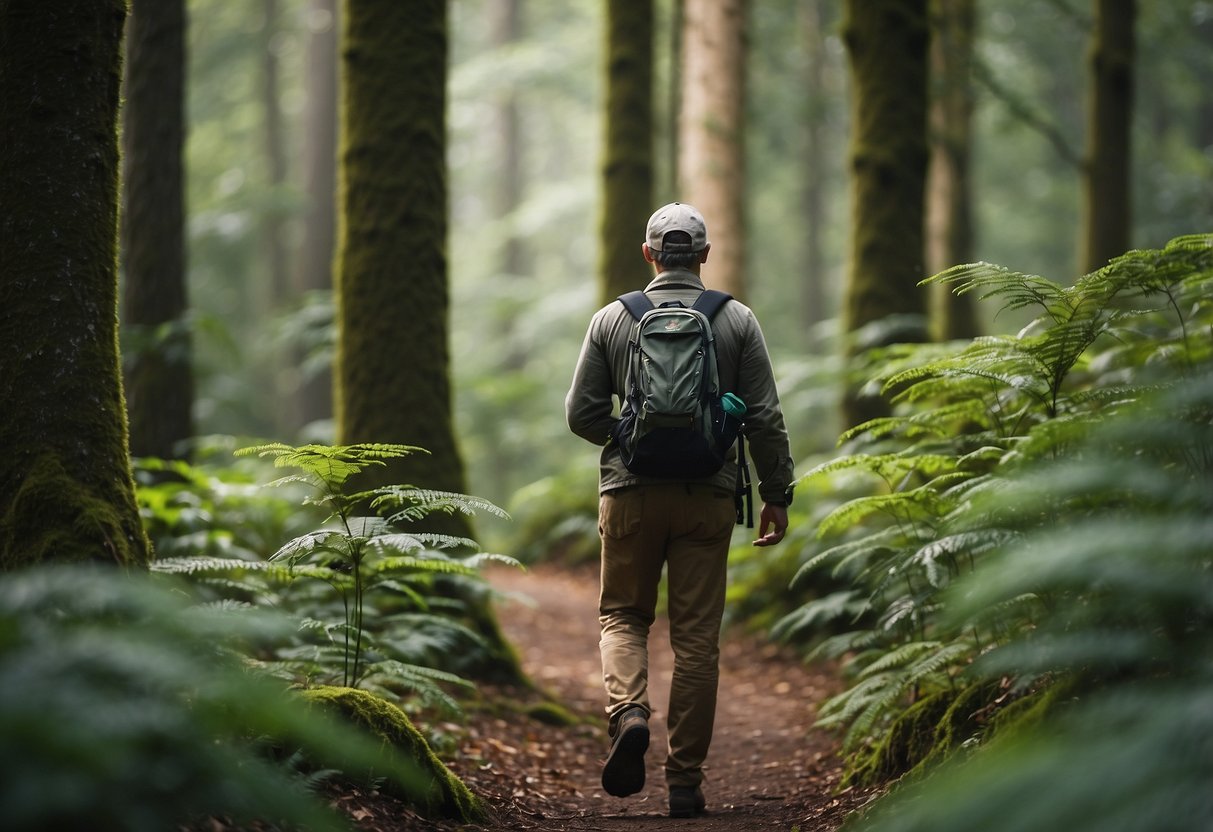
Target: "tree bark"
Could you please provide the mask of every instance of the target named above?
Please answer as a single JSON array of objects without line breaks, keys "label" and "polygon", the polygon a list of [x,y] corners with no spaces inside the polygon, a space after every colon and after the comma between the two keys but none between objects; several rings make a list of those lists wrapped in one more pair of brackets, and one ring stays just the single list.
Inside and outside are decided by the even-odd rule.
[{"label": "tree bark", "polygon": [[652,50],[653,8],[651,0],[637,0],[627,3],[607,2],[606,101],[604,155],[601,168],[603,187],[599,265],[600,300],[604,304],[622,294],[646,286],[651,276],[641,253],[646,221],[656,206],[652,204],[653,159],[652,118],[653,73]]},{"label": "tree bark", "polygon": [[1131,125],[1133,106],[1135,0],[1095,0],[1095,24],[1089,59],[1089,103],[1085,170],[1086,176],[1083,262],[1087,271],[1094,271],[1130,248],[1131,226]]},{"label": "tree bark", "polygon": [[[932,275],[955,265],[969,262],[972,257],[973,231],[970,165],[973,101],[971,82],[975,20],[975,0],[932,0],[930,62],[932,80],[929,107],[930,145],[927,192],[927,269]],[[971,295],[958,295],[940,284],[931,289],[932,318],[936,335],[945,340],[974,338],[981,333]]]},{"label": "tree bark", "polygon": [[150,554],[135,502],[117,342],[118,113],[125,0],[8,0],[0,5],[0,401],[4,402],[0,442],[0,567],[10,569],[45,560],[145,565]]},{"label": "tree bark", "polygon": [[[920,341],[926,338],[926,296],[918,284],[924,277],[924,194],[927,159],[927,61],[928,43],[927,0],[846,0],[844,31],[852,78],[852,132],[850,158],[853,197],[850,254],[845,305],[845,328],[854,341],[849,348],[853,356],[867,349],[896,341]],[[887,413],[887,404],[879,397],[862,394],[853,384],[844,394],[843,417],[848,426]]]},{"label": "tree bark", "polygon": [[[295,274],[295,293],[303,299],[311,295],[331,295],[336,221],[337,74],[337,48],[338,26],[336,0],[311,0],[309,15],[311,23],[308,48],[302,156],[304,187],[308,202],[303,218],[303,231]],[[296,399],[299,425],[304,426],[333,416],[331,363],[311,368],[308,353],[320,345],[310,344],[297,354],[295,363],[302,367],[297,374]]]},{"label": "tree bark", "polygon": [[703,276],[709,285],[745,300],[746,228],[744,210],[745,166],[745,87],[747,12],[747,0],[684,0],[683,91],[679,148],[679,184],[682,191],[676,199],[693,204],[705,218],[713,251]]},{"label": "tree bark", "polygon": [[[423,446],[428,451],[383,470],[376,480],[463,492],[464,472],[455,442],[449,374],[447,259],[447,192],[445,166],[446,8],[442,0],[402,4],[395,0],[346,0],[342,48],[342,142],[340,151],[338,289],[339,339],[335,386],[339,443],[386,442]],[[467,535],[469,524],[460,516],[442,522],[445,530]]]},{"label": "tree bark", "polygon": [[186,318],[188,296],[185,267],[183,154],[184,150],[185,0],[133,0],[127,28],[126,104],[124,115],[124,216],[121,224],[125,269],[123,300],[124,323],[132,349],[126,357],[126,398],[130,422],[131,450],[134,456],[170,459],[188,456],[184,443],[193,436],[192,409],[194,395],[191,336]]}]

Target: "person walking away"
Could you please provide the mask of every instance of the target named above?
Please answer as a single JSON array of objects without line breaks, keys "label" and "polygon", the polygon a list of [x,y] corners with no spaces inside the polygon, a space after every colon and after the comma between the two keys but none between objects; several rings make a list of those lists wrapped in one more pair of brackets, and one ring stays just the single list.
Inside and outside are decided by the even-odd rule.
[{"label": "person walking away", "polygon": [[[664,765],[671,817],[689,817],[706,812],[703,767],[713,734],[719,672],[719,638],[725,599],[727,557],[734,525],[740,514],[735,502],[738,462],[735,448],[730,449],[722,467],[713,474],[692,476],[640,474],[630,471],[620,451],[621,416],[627,416],[629,372],[637,326],[634,314],[620,301],[600,308],[590,321],[566,399],[566,419],[573,433],[603,448],[601,452],[599,526],[601,541],[600,642],[610,746],[602,777],[604,790],[621,798],[639,792],[645,785],[645,755],[649,744],[648,633],[653,623],[663,565],[667,570],[669,627],[674,666],[667,719],[669,742]],[[756,546],[770,546],[782,540],[788,527],[787,508],[792,495],[793,463],[768,351],[759,323],[748,306],[730,299],[711,317],[720,393],[730,392],[745,405],[743,433],[759,478],[758,491],[762,501]],[[675,202],[658,209],[648,220],[642,254],[656,274],[643,292],[653,306],[691,307],[705,291],[700,272],[711,251],[704,219],[693,206]],[[620,401],[622,412],[616,414],[612,397]]]}]

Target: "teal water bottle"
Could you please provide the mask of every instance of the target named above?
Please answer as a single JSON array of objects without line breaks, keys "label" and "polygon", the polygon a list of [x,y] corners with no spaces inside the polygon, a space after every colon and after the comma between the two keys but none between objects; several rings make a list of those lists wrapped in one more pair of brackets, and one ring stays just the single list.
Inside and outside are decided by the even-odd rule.
[{"label": "teal water bottle", "polygon": [[733,393],[729,392],[724,394],[721,398],[721,404],[724,411],[735,419],[742,420],[747,411],[747,406],[742,400]]}]

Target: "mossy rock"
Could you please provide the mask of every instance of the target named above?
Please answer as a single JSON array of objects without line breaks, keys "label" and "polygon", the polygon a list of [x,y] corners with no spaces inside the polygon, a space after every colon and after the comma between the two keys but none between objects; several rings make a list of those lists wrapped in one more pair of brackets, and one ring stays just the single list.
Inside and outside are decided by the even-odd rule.
[{"label": "mossy rock", "polygon": [[561,727],[569,727],[581,724],[584,720],[573,713],[565,707],[553,701],[542,701],[525,707],[524,712],[530,718],[543,724]]},{"label": "mossy rock", "polygon": [[[384,781],[384,791],[411,804],[428,817],[445,817],[472,824],[485,818],[484,807],[463,782],[438,759],[424,738],[398,706],[367,691],[345,687],[319,686],[300,692],[305,699],[329,710],[380,739],[388,749],[393,749],[418,766],[420,777],[407,780],[388,776]],[[371,776],[382,776],[383,772],[373,772]]]}]

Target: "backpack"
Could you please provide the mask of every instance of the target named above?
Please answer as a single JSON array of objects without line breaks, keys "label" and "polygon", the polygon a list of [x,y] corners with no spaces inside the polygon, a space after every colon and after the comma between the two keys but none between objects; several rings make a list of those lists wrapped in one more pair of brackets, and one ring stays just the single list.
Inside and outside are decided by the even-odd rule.
[{"label": "backpack", "polygon": [[627,469],[635,474],[657,478],[698,479],[713,475],[723,468],[727,452],[739,435],[741,425],[737,405],[743,414],[745,406],[733,394],[721,395],[711,319],[732,296],[716,290],[704,290],[691,308],[675,300],[656,307],[643,291],[630,292],[618,298],[635,320],[629,345],[626,393],[613,437]]}]

